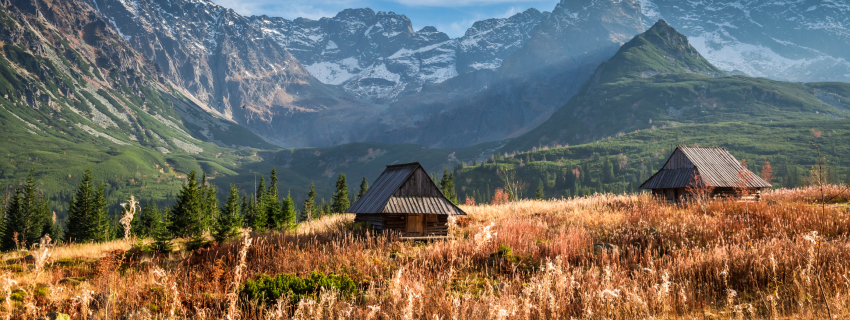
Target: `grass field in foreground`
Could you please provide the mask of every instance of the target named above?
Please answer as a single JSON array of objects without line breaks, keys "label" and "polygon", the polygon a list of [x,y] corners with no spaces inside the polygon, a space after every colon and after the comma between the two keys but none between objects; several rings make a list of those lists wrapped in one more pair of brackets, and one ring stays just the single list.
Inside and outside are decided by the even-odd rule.
[{"label": "grass field in foreground", "polygon": [[[51,255],[43,265],[22,259],[26,254],[42,255],[44,251],[4,253],[1,261],[0,291],[11,298],[0,305],[0,316],[9,315],[11,319],[32,319],[53,311],[69,314],[74,319],[109,319],[132,313],[153,318],[208,319],[238,318],[243,319],[535,319],[550,318],[619,319],[650,318],[783,318],[826,319],[828,302],[832,316],[850,316],[850,227],[847,206],[818,206],[819,188],[780,190],[765,195],[762,202],[711,201],[678,205],[659,202],[646,195],[601,195],[564,200],[534,201],[461,207],[469,214],[452,225],[453,240],[422,243],[393,241],[390,237],[371,234],[352,226],[350,215],[331,216],[299,227],[294,233],[253,234],[245,239],[194,252],[179,251],[167,256],[130,254],[133,241],[63,246],[46,250]],[[284,298],[267,304],[242,298],[237,285],[265,274],[273,276],[284,273],[306,278],[312,271],[346,276],[356,283],[355,293],[343,294],[330,288],[305,295],[300,301]],[[848,201],[847,187],[828,186],[827,195],[840,195],[839,203]]]}]

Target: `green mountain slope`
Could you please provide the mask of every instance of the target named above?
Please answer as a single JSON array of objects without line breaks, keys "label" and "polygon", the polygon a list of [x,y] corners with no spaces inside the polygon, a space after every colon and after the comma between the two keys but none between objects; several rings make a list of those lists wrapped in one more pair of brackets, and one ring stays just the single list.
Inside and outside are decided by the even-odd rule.
[{"label": "green mountain slope", "polygon": [[461,198],[472,196],[479,202],[490,200],[496,188],[504,186],[497,172],[514,171],[522,184],[522,197],[533,197],[538,186],[542,186],[546,196],[558,198],[600,192],[637,192],[640,184],[662,166],[677,144],[726,147],[738,160],[746,160],[750,170],[760,174],[767,160],[771,165],[774,177],[772,181],[775,187],[794,187],[807,184],[813,166],[817,166],[817,151],[811,143],[816,142],[825,160],[824,173],[829,183],[850,183],[850,120],[822,120],[820,121],[764,122],[757,123],[731,122],[716,124],[701,124],[645,130],[586,144],[521,153],[497,156],[483,164],[456,169],[458,192]]},{"label": "green mountain slope", "polygon": [[46,16],[27,6],[11,6],[0,12],[0,142],[0,149],[5,161],[0,161],[0,185],[8,192],[33,169],[42,190],[58,198],[54,201],[59,212],[86,168],[91,166],[97,179],[105,182],[113,202],[130,193],[138,196],[165,199],[183,183],[179,178],[192,169],[201,169],[214,176],[233,175],[241,162],[259,160],[252,151],[243,148],[275,148],[244,128],[220,118],[203,109],[159,77],[155,66],[133,50],[94,13],[72,1],[55,2],[51,10],[65,14]]},{"label": "green mountain slope", "polygon": [[599,66],[595,74],[575,97],[553,114],[551,118],[537,128],[513,140],[504,147],[510,151],[525,151],[545,146],[571,145],[591,142],[631,132],[661,127],[670,127],[696,123],[714,123],[734,121],[799,121],[840,119],[850,116],[850,109],[837,103],[829,103],[850,90],[849,84],[801,84],[738,76],[725,76],[695,51],[685,37],[660,20],[649,30],[626,43],[613,58]]}]

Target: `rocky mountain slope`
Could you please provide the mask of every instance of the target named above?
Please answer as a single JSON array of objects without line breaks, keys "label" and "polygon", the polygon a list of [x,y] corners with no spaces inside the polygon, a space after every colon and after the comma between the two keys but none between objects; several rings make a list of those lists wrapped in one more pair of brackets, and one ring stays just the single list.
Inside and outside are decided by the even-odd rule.
[{"label": "rocky mountain slope", "polygon": [[95,0],[92,5],[130,45],[156,63],[164,77],[193,96],[211,112],[241,124],[271,142],[282,146],[295,147],[333,145],[358,141],[354,123],[363,117],[370,118],[375,109],[373,105],[360,103],[357,99],[334,86],[326,85],[315,79],[298,60],[272,40],[268,38],[246,18],[228,9],[206,0],[149,0],[117,1]]},{"label": "rocky mountain slope", "polygon": [[495,70],[484,69],[465,73],[439,84],[427,85],[418,93],[406,95],[403,99],[393,104],[375,133],[370,136],[377,141],[398,143],[402,142],[444,147],[458,147],[519,136],[543,122],[559,107],[568,101],[587,80],[599,64],[612,56],[621,45],[643,30],[639,5],[635,0],[620,1],[612,0],[584,1],[565,1],[560,2],[544,22],[540,24],[521,48],[506,57],[501,65]]},{"label": "rocky mountain slope", "polygon": [[540,126],[508,143],[504,150],[525,151],[540,147],[588,143],[635,131],[690,125],[696,123],[741,122],[845,119],[850,116],[850,105],[839,102],[850,88],[850,84],[791,83],[743,76],[726,76],[698,52],[685,38],[662,19],[648,30],[622,46],[616,55],[601,65],[581,91]]},{"label": "rocky mountain slope", "polygon": [[845,1],[839,1],[711,0],[689,1],[663,0],[641,0],[641,8],[647,24],[663,18],[689,38],[692,44],[712,63],[725,71],[741,72],[751,76],[798,82],[825,81],[835,81],[850,82],[850,5]]},{"label": "rocky mountain slope", "polygon": [[[143,180],[152,181],[175,176],[175,170],[185,173],[191,168],[201,168],[213,175],[235,174],[232,170],[240,160],[239,149],[274,147],[239,125],[210,113],[199,106],[181,90],[168,84],[151,61],[130,47],[90,6],[74,1],[16,1],[0,1],[0,113],[0,150],[9,157],[0,164],[0,179],[11,183],[32,168],[41,173],[52,172],[51,186],[69,188],[71,175],[80,174],[88,165],[99,164],[116,177],[104,176],[110,183],[130,184],[137,188],[141,187]],[[123,180],[117,181],[120,172]]]},{"label": "rocky mountain slope", "polygon": [[326,84],[341,85],[348,91],[376,102],[391,101],[405,92],[417,92],[425,83],[439,83],[468,71],[498,68],[504,58],[523,46],[537,26],[548,18],[549,13],[531,9],[508,18],[477,21],[462,38],[452,39],[430,25],[414,32],[411,20],[405,16],[391,12],[376,12],[366,8],[345,10],[330,18],[323,18],[317,21],[300,18],[292,21],[277,17],[255,16],[249,18],[255,26],[302,62],[310,73]]}]

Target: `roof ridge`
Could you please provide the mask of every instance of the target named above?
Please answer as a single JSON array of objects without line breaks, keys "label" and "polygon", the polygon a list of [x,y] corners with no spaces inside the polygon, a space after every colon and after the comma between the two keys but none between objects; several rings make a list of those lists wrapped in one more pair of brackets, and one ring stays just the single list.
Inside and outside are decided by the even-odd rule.
[{"label": "roof ridge", "polygon": [[397,164],[386,165],[387,168],[394,167],[412,166],[413,165],[421,166],[422,165],[418,162],[413,162],[409,163]]}]

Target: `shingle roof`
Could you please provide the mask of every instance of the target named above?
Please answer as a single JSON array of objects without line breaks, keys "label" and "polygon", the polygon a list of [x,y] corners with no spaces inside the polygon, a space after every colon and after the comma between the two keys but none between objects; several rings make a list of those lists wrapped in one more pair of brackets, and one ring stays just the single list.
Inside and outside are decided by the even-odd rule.
[{"label": "shingle roof", "polygon": [[772,186],[760,177],[747,169],[724,148],[710,147],[677,146],[663,167],[639,187],[643,189],[680,188],[691,186],[694,182],[694,174],[699,174],[702,182],[711,187],[733,187],[768,188]]},{"label": "shingle roof", "polygon": [[[441,214],[466,215],[464,212],[444,197],[427,175],[422,167],[418,162],[404,164],[388,165],[385,170],[372,184],[365,194],[352,205],[346,212],[351,213],[372,214],[387,213],[402,214],[406,213],[423,214]],[[419,194],[411,194],[411,190],[405,190],[404,195],[400,194],[399,190],[413,177],[417,170],[421,170],[420,175],[424,176],[419,187],[424,191]]]}]

